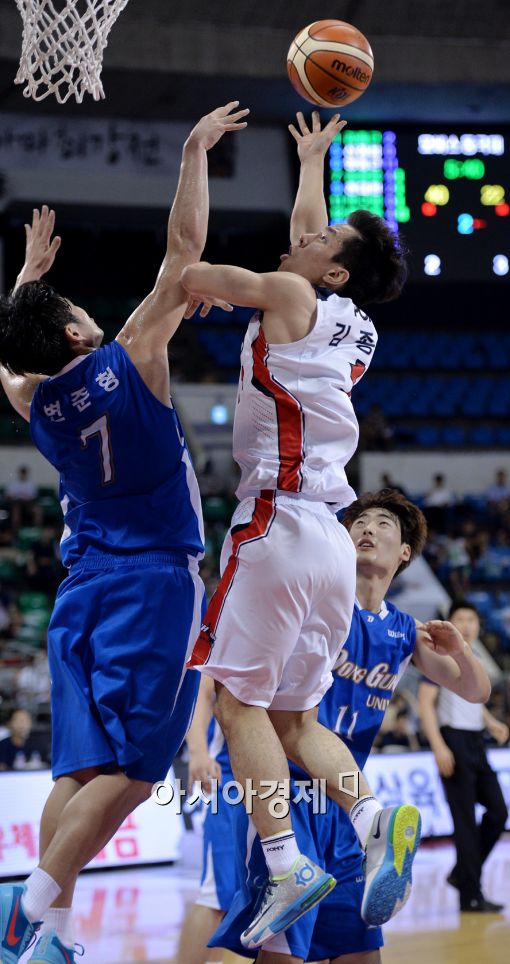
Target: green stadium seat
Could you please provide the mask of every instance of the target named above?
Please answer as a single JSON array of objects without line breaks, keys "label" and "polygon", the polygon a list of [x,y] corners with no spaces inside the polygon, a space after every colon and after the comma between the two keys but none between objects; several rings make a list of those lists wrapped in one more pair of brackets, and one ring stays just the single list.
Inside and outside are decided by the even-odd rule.
[{"label": "green stadium seat", "polygon": [[46,630],[23,624],[16,632],[15,639],[17,642],[30,644],[31,645],[37,647],[41,646],[46,640]]},{"label": "green stadium seat", "polygon": [[33,609],[35,610],[26,611],[23,615],[23,626],[29,626],[35,631],[47,632],[51,611],[47,609]]},{"label": "green stadium seat", "polygon": [[204,519],[211,522],[219,520],[224,520],[229,521],[232,513],[232,501],[223,495],[211,495],[203,497],[202,504]]},{"label": "green stadium seat", "polygon": [[44,593],[36,591],[31,591],[27,590],[20,593],[18,601],[21,612],[24,613],[43,610],[48,611],[51,609],[49,597]]},{"label": "green stadium seat", "polygon": [[54,490],[50,488],[40,488],[36,502],[41,509],[45,521],[57,522],[61,522],[62,518],[62,512],[59,500]]},{"label": "green stadium seat", "polygon": [[18,548],[24,551],[29,550],[33,544],[39,540],[41,535],[41,531],[38,527],[32,526],[26,526],[19,529],[16,536],[16,544]]},{"label": "green stadium seat", "polygon": [[18,585],[24,577],[24,573],[20,569],[20,568],[13,560],[5,558],[0,558],[0,582],[9,585]]}]

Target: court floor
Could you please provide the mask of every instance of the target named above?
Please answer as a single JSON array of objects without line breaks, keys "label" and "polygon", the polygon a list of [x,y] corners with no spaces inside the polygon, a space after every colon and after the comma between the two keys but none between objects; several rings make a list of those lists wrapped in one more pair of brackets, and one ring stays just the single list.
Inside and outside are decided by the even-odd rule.
[{"label": "court floor", "polygon": [[[80,879],[76,900],[77,937],[86,947],[86,960],[98,964],[116,964],[139,961],[154,964],[171,964],[176,949],[181,925],[189,904],[195,899],[199,871],[200,843],[195,833],[187,833],[184,838],[181,860],[172,867],[166,866],[87,874]],[[505,915],[459,915],[456,892],[445,884],[445,878],[453,863],[453,847],[449,844],[422,845],[417,859],[414,889],[410,901],[398,916],[385,930],[387,944],[383,954],[384,964],[505,964],[510,961],[510,837],[498,844],[486,867],[484,886],[487,896],[501,902],[508,900],[509,908]]]}]

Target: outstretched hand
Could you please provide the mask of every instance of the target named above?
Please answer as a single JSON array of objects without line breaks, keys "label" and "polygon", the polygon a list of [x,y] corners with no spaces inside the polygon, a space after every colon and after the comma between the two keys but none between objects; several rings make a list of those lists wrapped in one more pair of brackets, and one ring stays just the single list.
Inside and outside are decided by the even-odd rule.
[{"label": "outstretched hand", "polygon": [[212,299],[204,304],[201,299],[190,297],[187,307],[184,313],[184,319],[188,319],[193,316],[201,304],[202,306],[198,316],[203,318],[207,316],[212,307],[218,307],[225,311],[229,312],[233,311],[233,306],[225,301],[218,299]]},{"label": "outstretched hand", "polygon": [[43,205],[41,210],[34,209],[31,225],[25,223],[26,242],[25,263],[23,273],[28,275],[24,280],[38,280],[49,271],[54,262],[56,254],[61,244],[61,239],[58,235],[52,238],[55,225],[55,211],[49,209],[47,205]]},{"label": "outstretched hand", "polygon": [[327,124],[322,129],[319,111],[312,111],[312,129],[309,128],[302,112],[298,112],[296,116],[297,122],[297,128],[293,123],[288,126],[289,131],[297,143],[298,155],[301,162],[312,156],[324,157],[334,138],[346,125],[346,121],[341,119],[340,114],[334,114]]},{"label": "outstretched hand", "polygon": [[439,655],[448,655],[453,656],[461,654],[465,651],[466,644],[460,632],[451,622],[439,620],[429,620],[422,628],[428,636],[428,639],[423,636],[424,642],[428,647]]},{"label": "outstretched hand", "polygon": [[201,118],[192,130],[188,139],[188,144],[197,143],[206,150],[210,150],[221,138],[226,132],[243,130],[247,126],[247,122],[243,120],[249,113],[249,109],[234,110],[239,105],[239,101],[233,101],[218,108]]}]

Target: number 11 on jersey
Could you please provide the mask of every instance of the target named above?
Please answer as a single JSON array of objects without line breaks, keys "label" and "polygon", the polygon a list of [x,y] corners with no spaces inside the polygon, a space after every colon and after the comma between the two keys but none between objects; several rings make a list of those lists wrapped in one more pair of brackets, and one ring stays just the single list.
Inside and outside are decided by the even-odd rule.
[{"label": "number 11 on jersey", "polygon": [[352,718],[349,726],[345,733],[342,734],[342,725],[345,715],[349,709],[349,705],[339,706],[337,718],[334,729],[335,733],[344,735],[347,739],[352,740],[358,717],[358,710],[352,713]]}]

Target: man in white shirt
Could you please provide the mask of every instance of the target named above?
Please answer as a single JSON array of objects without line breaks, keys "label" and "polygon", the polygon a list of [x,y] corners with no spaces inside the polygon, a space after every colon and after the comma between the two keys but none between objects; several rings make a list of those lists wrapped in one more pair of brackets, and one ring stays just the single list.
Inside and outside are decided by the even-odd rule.
[{"label": "man in white shirt", "polygon": [[25,466],[19,466],[15,477],[8,482],[5,488],[5,494],[9,502],[12,528],[15,533],[25,519],[35,525],[39,525],[42,520],[42,514],[40,508],[35,502],[37,495],[37,487],[30,477],[30,469]]},{"label": "man in white shirt", "polygon": [[[460,911],[479,912],[500,912],[504,906],[485,899],[481,887],[481,876],[483,865],[505,828],[508,812],[498,779],[487,758],[482,731],[487,728],[501,746],[509,739],[509,728],[493,717],[483,705],[472,703],[449,691],[425,680],[419,686],[419,706],[424,731],[434,753],[452,815],[457,856],[456,864],[446,880],[460,892]],[[481,623],[475,606],[465,600],[452,605],[448,618],[471,646],[478,637]],[[477,801],[486,808],[481,823],[477,826],[475,809]]]},{"label": "man in white shirt", "polygon": [[505,509],[510,497],[510,487],[506,470],[502,469],[498,469],[495,474],[494,482],[489,486],[485,492],[486,499],[494,507],[498,507],[503,503]]}]

